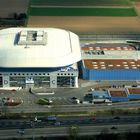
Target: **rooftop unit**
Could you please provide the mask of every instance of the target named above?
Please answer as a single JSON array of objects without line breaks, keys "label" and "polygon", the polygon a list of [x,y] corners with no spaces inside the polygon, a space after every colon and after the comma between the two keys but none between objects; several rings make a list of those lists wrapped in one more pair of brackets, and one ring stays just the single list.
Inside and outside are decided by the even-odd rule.
[{"label": "rooftop unit", "polygon": [[18,45],[46,45],[47,41],[47,33],[43,31],[39,30],[41,31],[29,30],[24,30],[20,32],[19,35]]}]

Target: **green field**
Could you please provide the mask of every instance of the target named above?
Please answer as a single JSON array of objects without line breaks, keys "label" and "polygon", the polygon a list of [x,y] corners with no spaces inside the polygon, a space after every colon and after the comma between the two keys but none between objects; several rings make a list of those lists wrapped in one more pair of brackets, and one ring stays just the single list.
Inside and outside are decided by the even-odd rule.
[{"label": "green field", "polygon": [[130,1],[140,2],[140,0],[132,0]]},{"label": "green field", "polygon": [[91,5],[89,6],[94,5],[130,5],[130,0],[30,0],[32,6],[33,5],[58,5],[56,6],[61,5]]},{"label": "green field", "polygon": [[31,7],[28,14],[31,16],[137,16],[136,12],[135,11],[133,8],[37,8]]}]

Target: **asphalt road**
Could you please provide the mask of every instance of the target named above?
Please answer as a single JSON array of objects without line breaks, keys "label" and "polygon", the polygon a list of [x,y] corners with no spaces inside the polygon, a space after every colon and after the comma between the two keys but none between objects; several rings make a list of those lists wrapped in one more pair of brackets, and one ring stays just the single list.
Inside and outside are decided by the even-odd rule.
[{"label": "asphalt road", "polygon": [[75,117],[56,117],[56,120],[48,120],[47,117],[38,116],[36,122],[34,118],[22,119],[1,119],[0,122],[0,130],[5,129],[19,129],[24,128],[22,129],[37,128],[53,127],[56,126],[69,126],[76,125],[80,126],[93,125],[107,125],[112,124],[110,125],[123,124],[133,124],[135,123],[140,124],[140,116],[138,115],[134,115],[128,116],[129,115],[125,116],[119,116],[101,117],[97,117],[93,116],[87,117],[89,116],[81,117],[83,116]]},{"label": "asphalt road", "polygon": [[99,110],[103,110],[118,109],[124,109],[135,108],[139,108],[140,104],[140,102],[123,102],[125,103],[120,103],[114,104],[110,106],[109,106],[106,104],[99,104],[93,105],[95,104],[91,105],[93,104],[85,105],[82,104],[78,105],[58,105],[49,107],[47,106],[35,106],[23,108],[15,107],[9,107],[7,108],[7,112],[11,113],[28,112],[55,112],[53,113],[60,112],[82,112],[86,111],[87,113],[87,111],[91,112]]},{"label": "asphalt road", "polygon": [[[11,138],[22,138],[31,137],[33,138],[43,136],[51,137],[54,136],[68,136],[70,135],[69,131],[69,127],[49,127],[47,128],[41,128],[27,129],[26,128],[25,133],[26,134],[22,135],[18,133],[18,129],[6,130],[0,130],[0,139]],[[117,133],[130,132],[134,132],[138,131],[139,124],[120,124],[122,125],[118,125],[114,126],[118,129],[111,129],[112,127],[112,125],[95,126],[80,126],[78,130],[78,135],[93,135],[103,133]]]}]

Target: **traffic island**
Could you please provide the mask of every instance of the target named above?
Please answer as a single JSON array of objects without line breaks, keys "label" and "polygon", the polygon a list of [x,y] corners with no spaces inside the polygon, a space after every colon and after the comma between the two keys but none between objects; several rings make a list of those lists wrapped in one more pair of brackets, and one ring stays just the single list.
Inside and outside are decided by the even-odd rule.
[{"label": "traffic island", "polygon": [[40,105],[48,105],[52,104],[52,101],[47,98],[40,98],[36,103]]}]

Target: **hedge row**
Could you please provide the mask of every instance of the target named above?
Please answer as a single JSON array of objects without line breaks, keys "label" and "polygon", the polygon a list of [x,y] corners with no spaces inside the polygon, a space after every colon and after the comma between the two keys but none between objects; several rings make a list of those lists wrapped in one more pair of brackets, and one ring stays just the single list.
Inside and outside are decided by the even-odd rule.
[{"label": "hedge row", "polygon": [[91,5],[89,6],[94,5],[92,6],[99,5],[123,5],[121,6],[126,5],[130,5],[130,0],[30,0],[30,3],[33,5],[57,5],[55,6],[62,5],[66,5],[68,6],[73,5],[71,6],[75,5],[73,6],[78,5]]},{"label": "hedge row", "polygon": [[137,16],[137,15],[134,8],[43,8],[45,7],[40,8],[34,7],[30,7],[29,11],[28,11],[29,16]]}]

